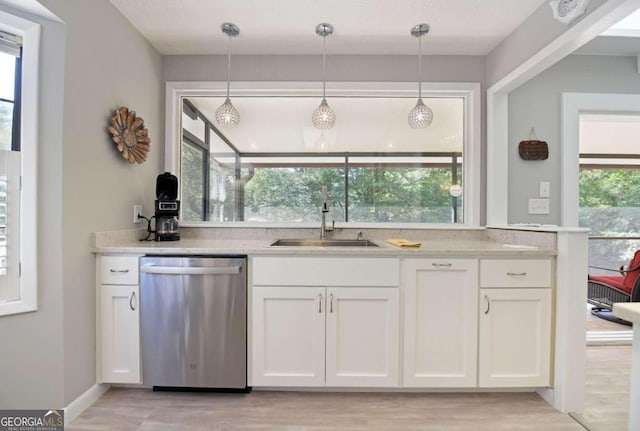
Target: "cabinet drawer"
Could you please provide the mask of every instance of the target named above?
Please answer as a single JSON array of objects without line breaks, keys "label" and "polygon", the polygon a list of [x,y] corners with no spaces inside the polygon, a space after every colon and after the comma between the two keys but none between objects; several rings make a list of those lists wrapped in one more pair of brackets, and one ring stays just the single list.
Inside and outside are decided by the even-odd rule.
[{"label": "cabinet drawer", "polygon": [[547,259],[482,259],[480,262],[480,287],[495,287],[499,288],[516,287],[551,287],[551,260]]},{"label": "cabinet drawer", "polygon": [[253,285],[274,286],[364,286],[368,287],[385,286],[399,286],[399,260],[395,258],[378,258],[332,257],[299,257],[295,256],[285,257],[256,257],[252,259]]},{"label": "cabinet drawer", "polygon": [[137,256],[101,256],[101,284],[138,285],[138,270],[139,262]]}]

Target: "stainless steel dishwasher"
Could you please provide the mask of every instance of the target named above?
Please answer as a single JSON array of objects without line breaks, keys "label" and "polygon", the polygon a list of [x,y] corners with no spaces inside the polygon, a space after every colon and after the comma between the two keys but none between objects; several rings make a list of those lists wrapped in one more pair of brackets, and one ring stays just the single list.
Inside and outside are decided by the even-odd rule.
[{"label": "stainless steel dishwasher", "polygon": [[156,389],[183,388],[202,388],[224,390],[247,390],[247,350],[246,346],[247,292],[246,257],[180,256],[146,256],[140,258],[140,304],[143,384],[152,386]]}]

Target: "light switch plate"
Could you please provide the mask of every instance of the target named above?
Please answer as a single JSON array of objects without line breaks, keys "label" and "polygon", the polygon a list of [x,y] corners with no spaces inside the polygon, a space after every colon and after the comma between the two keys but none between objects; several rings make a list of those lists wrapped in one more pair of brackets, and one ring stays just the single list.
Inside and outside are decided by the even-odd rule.
[{"label": "light switch plate", "polygon": [[541,181],[539,184],[539,197],[544,198],[549,198],[550,196],[550,182]]},{"label": "light switch plate", "polygon": [[550,214],[550,199],[536,199],[532,198],[528,200],[528,214]]}]

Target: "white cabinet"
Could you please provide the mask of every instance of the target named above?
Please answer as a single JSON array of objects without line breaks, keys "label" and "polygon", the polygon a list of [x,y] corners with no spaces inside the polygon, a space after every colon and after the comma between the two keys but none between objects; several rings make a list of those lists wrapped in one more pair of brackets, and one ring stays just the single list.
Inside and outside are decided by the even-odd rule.
[{"label": "white cabinet", "polygon": [[[275,257],[269,256],[252,258],[251,357],[251,385],[256,386],[364,386],[386,387],[399,386],[399,294],[397,285],[399,273],[398,258],[371,258]],[[353,273],[354,267],[357,271],[357,278]]]},{"label": "white cabinet", "polygon": [[302,287],[283,287],[268,286],[253,289],[252,319],[253,323],[253,386],[324,386],[325,314],[325,288]]},{"label": "white cabinet", "polygon": [[[544,387],[550,385],[551,302],[550,273],[552,263],[548,260],[519,260],[506,261],[507,265],[496,265],[496,261],[480,261],[481,283],[479,313],[479,387]],[[488,262],[493,272],[490,276],[483,276],[490,273],[484,262]]]},{"label": "white cabinet", "polygon": [[327,288],[326,327],[326,371],[325,382],[327,386],[363,386],[392,387],[398,385],[399,325],[399,295],[398,288],[362,288],[337,287]]},{"label": "white cabinet", "polygon": [[139,315],[138,256],[97,256],[97,263],[98,283],[97,308],[99,315],[97,324],[98,332],[98,381],[108,383],[141,383],[140,361]]},{"label": "white cabinet", "polygon": [[478,264],[476,259],[405,259],[402,263],[401,281],[404,298],[404,370],[403,377],[404,387],[476,387],[477,364]]}]

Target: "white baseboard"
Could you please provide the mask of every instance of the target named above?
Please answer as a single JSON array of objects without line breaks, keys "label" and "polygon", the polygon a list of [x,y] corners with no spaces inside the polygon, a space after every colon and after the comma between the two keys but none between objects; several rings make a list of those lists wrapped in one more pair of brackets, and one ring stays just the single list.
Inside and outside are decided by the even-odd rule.
[{"label": "white baseboard", "polygon": [[588,331],[586,337],[587,346],[612,345],[617,345],[622,346],[627,345],[631,346],[632,336],[632,330],[623,330],[621,331]]},{"label": "white baseboard", "polygon": [[70,424],[74,420],[85,410],[101,397],[111,386],[108,384],[95,384],[64,408],[64,412],[65,426]]}]

